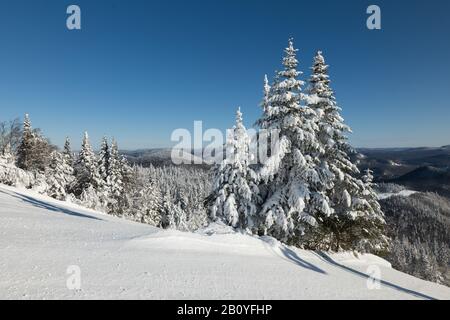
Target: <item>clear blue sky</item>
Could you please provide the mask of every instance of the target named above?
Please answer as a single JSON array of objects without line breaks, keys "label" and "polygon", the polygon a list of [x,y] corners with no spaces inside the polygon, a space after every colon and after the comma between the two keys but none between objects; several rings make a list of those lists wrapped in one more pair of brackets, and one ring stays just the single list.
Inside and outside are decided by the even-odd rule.
[{"label": "clear blue sky", "polygon": [[[61,145],[66,134],[78,145],[83,131],[88,130],[96,147],[102,135],[114,136],[123,149],[169,146],[171,130],[178,128],[193,129],[193,120],[204,120],[204,127],[224,129],[233,125],[235,108],[241,105],[248,127],[260,116],[259,104],[262,94],[262,80],[265,73],[271,75],[280,65],[283,50],[290,36],[295,37],[295,44],[299,49],[300,70],[308,71],[315,51],[321,49],[331,67],[330,72],[338,101],[343,109],[343,115],[355,131],[350,140],[357,147],[434,146],[450,144],[450,61],[450,1],[353,0],[338,1],[264,0],[157,1],[117,0],[1,0],[0,5],[0,121],[30,113],[34,126],[41,127],[54,143]],[[371,4],[380,5],[382,12],[382,31],[369,31],[366,27],[366,7]],[[77,3],[82,9],[82,31],[66,30],[66,7]]]}]

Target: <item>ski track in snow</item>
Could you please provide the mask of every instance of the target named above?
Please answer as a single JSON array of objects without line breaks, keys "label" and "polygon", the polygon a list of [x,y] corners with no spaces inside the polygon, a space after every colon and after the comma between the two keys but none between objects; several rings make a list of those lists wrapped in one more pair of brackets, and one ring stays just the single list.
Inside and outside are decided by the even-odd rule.
[{"label": "ski track in snow", "polygon": [[[323,254],[288,247],[269,237],[257,237],[233,232],[226,228],[210,228],[198,233],[186,233],[177,231],[163,230],[113,217],[64,202],[57,201],[30,191],[0,185],[0,299],[450,299],[450,288],[421,280],[392,269],[389,263],[373,255],[363,255],[357,258],[351,253]],[[72,264],[81,268],[81,290],[69,290],[66,285],[68,277],[66,270]],[[368,289],[370,267],[381,271],[380,289]]]}]

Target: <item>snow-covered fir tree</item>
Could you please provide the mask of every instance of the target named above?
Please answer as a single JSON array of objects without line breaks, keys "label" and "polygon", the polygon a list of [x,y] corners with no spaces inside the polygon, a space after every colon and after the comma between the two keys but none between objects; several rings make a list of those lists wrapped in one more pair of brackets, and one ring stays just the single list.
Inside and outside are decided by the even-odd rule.
[{"label": "snow-covered fir tree", "polygon": [[67,164],[73,167],[74,163],[74,155],[72,151],[71,146],[70,140],[67,136],[66,138],[63,150],[63,155],[65,159]]},{"label": "snow-covered fir tree", "polygon": [[236,117],[236,124],[233,129],[231,134],[227,139],[227,155],[223,162],[215,168],[215,176],[213,190],[210,200],[211,204],[210,212],[210,216],[212,220],[220,219],[232,227],[244,229],[248,228],[253,229],[258,228],[257,214],[257,207],[260,202],[257,178],[256,174],[250,166],[251,157],[250,150],[250,138],[244,125],[240,109],[237,110]]},{"label": "snow-covered fir tree", "polygon": [[125,193],[129,192],[129,191],[131,187],[134,182],[134,171],[132,167],[130,165],[126,157],[121,155],[120,158],[120,172],[122,181],[123,189]]},{"label": "snow-covered fir tree", "polygon": [[171,198],[169,193],[165,193],[163,197],[161,212],[161,218],[160,227],[168,229],[174,229],[184,231],[189,231],[187,220],[187,216],[185,212],[182,208],[182,204],[179,202],[175,203]]},{"label": "snow-covered fir tree", "polygon": [[[361,221],[375,212],[380,214],[379,205],[373,202],[368,206],[361,206],[364,202],[365,193],[372,194],[371,186],[358,179],[359,171],[357,167],[350,159],[350,154],[354,152],[348,143],[346,134],[351,132],[350,128],[345,124],[340,112],[341,110],[337,104],[329,82],[328,67],[320,50],[314,58],[310,80],[308,103],[309,107],[315,111],[318,116],[316,120],[319,129],[317,135],[319,142],[325,150],[320,156],[321,167],[331,170],[331,183],[325,186],[334,211],[332,215],[319,215],[319,227],[314,230],[309,245],[314,248],[339,250],[341,248],[351,248],[354,244],[355,239],[351,232],[356,226],[357,221]],[[375,198],[371,200],[377,202]],[[374,208],[370,209],[372,204]]]},{"label": "snow-covered fir tree", "polygon": [[97,192],[102,184],[102,180],[98,171],[96,154],[95,155],[90,144],[88,133],[85,132],[80,152],[75,164],[75,181],[73,187],[73,193],[83,201],[89,202],[92,207],[102,207],[103,204]]},{"label": "snow-covered fir tree", "polygon": [[267,107],[258,123],[262,129],[278,132],[279,140],[274,148],[270,149],[270,157],[263,165],[260,171],[260,177],[262,181],[262,188],[265,189],[264,202],[260,213],[264,221],[263,227],[271,234],[282,240],[296,242],[304,234],[305,228],[317,226],[316,217],[321,215],[328,216],[333,213],[329,200],[324,190],[329,183],[330,174],[327,169],[320,167],[319,155],[324,151],[317,138],[317,114],[306,105],[306,97],[302,92],[303,81],[299,80],[301,72],[297,70],[298,62],[292,40],[290,40],[283,61],[284,70],[278,72],[268,94],[269,98],[265,97]]},{"label": "snow-covered fir tree", "polygon": [[111,157],[109,145],[106,137],[103,137],[98,158],[98,167],[99,173],[103,181],[106,183],[108,179],[110,172],[110,159]]},{"label": "snow-covered fir tree", "polygon": [[161,226],[161,216],[163,200],[162,197],[161,192],[157,185],[151,181],[145,181],[142,176],[136,175],[136,188],[133,188],[131,199],[130,213],[134,220],[155,226]]},{"label": "snow-covered fir tree", "polygon": [[55,150],[52,154],[50,163],[49,167],[46,172],[47,182],[48,185],[47,194],[52,197],[59,200],[65,200],[67,196],[67,192],[70,186],[74,179],[74,172],[72,167],[69,163],[65,155]]},{"label": "snow-covered fir tree", "polygon": [[32,161],[34,146],[34,134],[32,128],[31,122],[28,114],[26,114],[24,119],[22,133],[22,138],[19,145],[17,152],[17,166],[24,170],[32,170]]},{"label": "snow-covered fir tree", "polygon": [[109,161],[109,171],[106,178],[107,182],[109,202],[108,206],[110,212],[116,215],[122,215],[123,213],[124,187],[122,173],[122,160],[119,154],[117,142],[113,140],[111,145]]},{"label": "snow-covered fir tree", "polygon": [[187,214],[183,208],[183,204],[180,202],[176,203],[172,206],[172,211],[170,215],[170,223],[169,228],[175,229],[183,231],[189,231]]},{"label": "snow-covered fir tree", "polygon": [[26,114],[24,119],[22,135],[22,138],[17,151],[17,166],[23,170],[44,172],[49,163],[51,154],[55,149],[46,138],[42,136],[39,130],[33,130],[29,116]]},{"label": "snow-covered fir tree", "polygon": [[373,172],[368,168],[362,178],[362,191],[353,200],[352,204],[356,213],[356,217],[351,227],[351,238],[352,240],[351,247],[361,252],[373,252],[378,253],[388,251],[389,240],[385,235],[385,228],[386,224],[383,212],[379,203],[377,193],[374,191]]}]

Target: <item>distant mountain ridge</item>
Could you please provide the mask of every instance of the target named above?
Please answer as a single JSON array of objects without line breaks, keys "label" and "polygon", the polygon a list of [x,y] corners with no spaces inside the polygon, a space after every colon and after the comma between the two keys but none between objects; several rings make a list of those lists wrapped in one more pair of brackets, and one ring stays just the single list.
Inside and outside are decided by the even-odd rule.
[{"label": "distant mountain ridge", "polygon": [[424,166],[416,169],[406,174],[394,179],[388,180],[387,182],[399,184],[406,186],[414,190],[426,192],[435,192],[443,196],[450,198],[450,168],[440,168],[429,166]]},{"label": "distant mountain ridge", "polygon": [[358,165],[360,169],[371,168],[375,173],[377,180],[381,181],[395,179],[400,177],[421,167],[432,167],[445,169],[450,167],[450,145],[440,147],[400,148],[378,148],[376,149],[362,148],[356,150],[365,156],[358,158]]}]

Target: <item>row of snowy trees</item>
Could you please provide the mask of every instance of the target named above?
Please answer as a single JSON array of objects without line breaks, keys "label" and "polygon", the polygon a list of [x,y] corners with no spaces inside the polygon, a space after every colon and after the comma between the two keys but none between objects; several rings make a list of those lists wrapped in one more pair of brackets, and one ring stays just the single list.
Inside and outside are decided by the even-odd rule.
[{"label": "row of snowy trees", "polygon": [[212,193],[208,199],[211,219],[219,219],[236,228],[247,229],[260,234],[268,234],[286,242],[312,249],[355,249],[363,251],[380,251],[386,249],[388,243],[383,231],[385,222],[375,193],[372,189],[372,176],[369,169],[362,178],[357,166],[349,160],[352,149],[348,144],[346,134],[351,130],[344,122],[332,91],[325,61],[321,51],[315,55],[307,92],[303,92],[304,82],[299,78],[303,73],[297,70],[298,62],[292,39],[283,58],[283,70],[276,73],[271,86],[266,75],[264,83],[263,114],[257,122],[258,128],[277,133],[278,141],[270,147],[268,160],[256,166],[250,165],[250,139],[243,124],[241,111],[237,111],[237,117],[232,136],[227,139],[227,150],[232,150],[233,156],[227,157],[221,165],[215,168],[215,182]]},{"label": "row of snowy trees", "polygon": [[[59,200],[67,200],[87,207],[155,226],[189,231],[203,226],[208,222],[203,200],[209,192],[209,176],[204,170],[184,167],[144,168],[137,166],[130,166],[125,158],[120,155],[117,142],[113,140],[111,144],[103,137],[99,153],[94,152],[89,140],[89,135],[85,133],[79,154],[72,153],[69,139],[66,139],[63,150],[59,151],[37,130],[33,129],[28,115],[26,115],[21,129],[14,129],[14,138],[11,130],[2,131],[2,145],[0,149],[0,183],[30,188]],[[8,142],[17,139],[15,148]]]},{"label": "row of snowy trees", "polygon": [[69,139],[66,139],[63,151],[59,152],[50,142],[41,135],[39,131],[33,129],[28,115],[26,115],[23,123],[22,136],[15,155],[8,146],[3,152],[4,157],[14,158],[17,167],[27,172],[33,172],[37,175],[45,177],[46,183],[45,192],[50,196],[60,200],[72,199],[77,200],[88,207],[121,215],[127,206],[125,194],[125,190],[131,182],[132,170],[125,159],[119,155],[117,143],[113,140],[110,147],[106,138],[103,139],[101,149],[97,157],[92,149],[87,132],[84,136],[80,152],[77,156],[72,152]]},{"label": "row of snowy trees", "polygon": [[[334,249],[383,250],[388,243],[383,234],[384,218],[372,187],[371,171],[362,176],[350,159],[352,149],[347,142],[346,134],[351,131],[344,123],[331,88],[325,60],[320,52],[315,56],[307,92],[303,92],[304,83],[298,70],[297,51],[290,40],[283,59],[283,70],[276,73],[271,85],[266,76],[264,83],[263,113],[256,125],[267,132],[276,132],[276,136],[269,136],[271,143],[266,160],[254,166],[250,146],[252,140],[243,124],[242,113],[238,109],[235,126],[227,140],[227,157],[221,165],[215,168],[213,189],[209,191],[208,176],[195,169],[193,173],[182,167],[161,169],[130,167],[125,159],[119,155],[117,143],[113,141],[111,145],[104,138],[98,155],[93,150],[85,133],[80,153],[74,156],[67,139],[63,152],[58,152],[38,130],[33,130],[29,118],[25,117],[21,138],[16,149],[10,143],[3,146],[3,163],[15,162],[25,180],[41,185],[40,190],[57,199],[74,201],[89,207],[157,226],[190,230],[206,224],[204,200],[206,196],[210,219],[219,219],[236,228],[247,229],[255,233],[271,235],[285,242],[313,249]],[[2,166],[4,180],[12,184],[18,171]],[[182,175],[193,181],[183,180]]]}]

